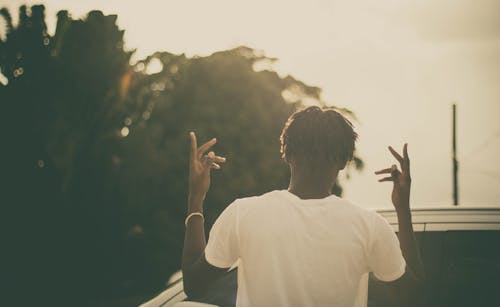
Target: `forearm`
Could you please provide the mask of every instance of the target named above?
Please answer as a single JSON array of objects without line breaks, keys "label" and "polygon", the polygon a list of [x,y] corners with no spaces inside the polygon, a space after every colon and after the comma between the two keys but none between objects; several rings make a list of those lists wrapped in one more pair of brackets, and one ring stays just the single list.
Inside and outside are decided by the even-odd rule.
[{"label": "forearm", "polygon": [[411,212],[408,205],[403,206],[399,206],[397,212],[399,228],[398,237],[403,256],[408,266],[417,279],[423,280],[425,275],[424,269],[420,254],[413,230]]},{"label": "forearm", "polygon": [[[197,260],[198,260],[205,250],[206,242],[204,224],[204,220],[199,216],[192,216],[186,225],[182,261],[182,267],[183,271],[187,269]],[[188,199],[188,215],[195,212],[203,213],[203,197],[190,196]]]},{"label": "forearm", "polygon": [[[212,151],[207,154],[204,153],[217,142],[215,138],[198,147],[195,133],[190,131],[191,145],[191,149],[189,173],[188,215],[189,219],[186,222],[186,226],[182,258],[182,267],[184,291],[189,297],[196,297],[203,293],[217,272],[214,273],[210,266],[205,260],[204,253],[206,245],[203,212],[203,203],[205,196],[209,189],[210,185],[210,173],[211,169],[220,169],[219,163],[225,162],[225,158],[218,156]],[[199,213],[194,215],[191,213]]]}]

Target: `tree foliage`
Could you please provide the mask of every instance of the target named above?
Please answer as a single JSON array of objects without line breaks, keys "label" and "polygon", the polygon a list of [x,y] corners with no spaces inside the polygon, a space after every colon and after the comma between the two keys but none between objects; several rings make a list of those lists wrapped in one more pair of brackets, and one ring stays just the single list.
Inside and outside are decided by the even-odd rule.
[{"label": "tree foliage", "polygon": [[[1,203],[11,220],[7,225],[10,239],[6,262],[16,263],[8,272],[12,287],[33,290],[35,286],[43,297],[54,294],[53,284],[57,286],[58,296],[77,297],[84,304],[134,304],[164,287],[169,275],[179,269],[183,235],[183,219],[186,209],[187,176],[189,131],[196,131],[200,141],[218,137],[217,151],[229,159],[222,171],[215,173],[206,204],[209,227],[219,213],[236,198],[287,187],[288,168],[279,155],[279,136],[285,119],[298,107],[305,103],[323,104],[320,89],[306,84],[290,76],[282,77],[272,70],[255,70],[276,60],[246,46],[220,52],[204,57],[188,57],[165,52],[158,52],[132,65],[129,60],[133,52],[124,50],[123,31],[116,26],[116,16],[93,11],[81,20],[72,19],[66,10],[59,12],[55,34],[47,33],[43,6],[21,6],[18,25],[13,25],[11,16],[5,8],[0,11],[6,25],[5,38],[0,41],[0,68],[8,83],[0,86],[0,100],[3,111],[6,172],[11,187]],[[355,167],[362,168],[362,161],[357,157]]]}]

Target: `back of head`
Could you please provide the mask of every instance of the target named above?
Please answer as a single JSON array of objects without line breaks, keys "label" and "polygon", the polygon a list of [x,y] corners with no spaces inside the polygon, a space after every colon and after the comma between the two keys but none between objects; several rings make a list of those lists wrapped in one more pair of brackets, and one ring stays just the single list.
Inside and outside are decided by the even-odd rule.
[{"label": "back of head", "polygon": [[290,116],[283,129],[281,136],[281,150],[282,158],[288,163],[306,163],[308,167],[315,168],[329,168],[334,167],[339,170],[344,168],[347,162],[352,159],[355,147],[355,143],[358,135],[354,130],[351,122],[338,112],[330,108],[321,108],[316,106],[312,106],[296,112]]}]

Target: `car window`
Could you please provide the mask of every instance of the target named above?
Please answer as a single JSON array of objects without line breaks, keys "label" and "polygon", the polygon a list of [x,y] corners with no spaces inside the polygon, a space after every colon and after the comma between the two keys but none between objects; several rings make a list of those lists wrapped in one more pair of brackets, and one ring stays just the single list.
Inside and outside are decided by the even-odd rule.
[{"label": "car window", "polygon": [[442,290],[442,268],[445,264],[443,250],[445,238],[447,233],[444,231],[434,231],[430,232],[426,232],[422,239],[421,254],[427,278],[425,286],[426,306],[440,306],[441,302],[438,298],[440,293]]}]

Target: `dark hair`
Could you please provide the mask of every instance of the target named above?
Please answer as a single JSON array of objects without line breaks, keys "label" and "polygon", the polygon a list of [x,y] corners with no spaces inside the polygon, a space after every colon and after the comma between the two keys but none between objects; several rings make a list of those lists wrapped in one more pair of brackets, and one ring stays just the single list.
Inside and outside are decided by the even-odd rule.
[{"label": "dark hair", "polygon": [[295,158],[304,159],[312,166],[335,166],[342,170],[345,167],[346,163],[352,159],[356,141],[358,136],[354,130],[351,122],[338,112],[330,108],[321,108],[316,106],[312,106],[296,112],[289,117],[284,127],[280,138],[281,142],[281,150],[282,158],[288,163]]}]

